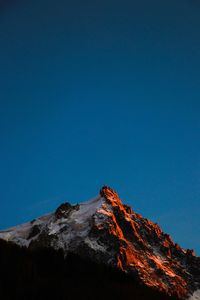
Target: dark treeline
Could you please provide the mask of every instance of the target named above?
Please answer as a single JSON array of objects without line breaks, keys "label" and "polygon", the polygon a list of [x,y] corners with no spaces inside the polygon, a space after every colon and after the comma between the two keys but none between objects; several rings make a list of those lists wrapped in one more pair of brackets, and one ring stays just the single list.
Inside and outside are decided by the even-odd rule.
[{"label": "dark treeline", "polygon": [[70,254],[65,258],[62,251],[56,251],[52,249],[43,249],[32,251],[25,248],[21,248],[14,244],[0,240],[0,299],[5,300],[47,300],[51,299],[58,300],[93,300],[101,300],[105,299],[116,300],[122,299],[133,300],[167,300],[172,299],[151,289],[140,285],[130,277],[122,273],[102,265],[97,264],[81,259],[78,255]]}]

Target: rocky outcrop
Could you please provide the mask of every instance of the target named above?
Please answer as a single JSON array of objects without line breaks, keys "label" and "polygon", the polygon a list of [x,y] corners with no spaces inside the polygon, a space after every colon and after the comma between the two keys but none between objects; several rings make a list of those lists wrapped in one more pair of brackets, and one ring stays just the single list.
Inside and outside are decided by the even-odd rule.
[{"label": "rocky outcrop", "polygon": [[71,204],[67,202],[62,204],[56,209],[55,213],[55,217],[58,219],[63,218],[67,218],[70,214],[72,211],[77,210],[79,209],[79,205],[78,204],[76,205],[71,205]]}]

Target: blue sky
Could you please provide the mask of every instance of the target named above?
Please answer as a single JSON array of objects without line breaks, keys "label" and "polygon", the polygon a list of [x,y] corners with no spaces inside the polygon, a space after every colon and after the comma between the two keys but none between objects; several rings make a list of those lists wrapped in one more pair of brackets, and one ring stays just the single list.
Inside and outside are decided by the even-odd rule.
[{"label": "blue sky", "polygon": [[200,243],[199,239],[200,225],[199,217],[200,207],[200,79],[200,41],[199,37],[200,25],[200,5],[198,1],[125,1],[69,1],[53,0],[17,1],[0,1],[0,134],[1,142],[0,153],[1,157],[0,174],[1,189],[0,212],[0,229],[18,224],[55,209],[62,201],[77,202],[86,200],[96,195],[103,184],[107,184],[116,189],[124,202],[129,204],[138,212],[160,224],[163,229],[172,235],[173,239],[184,247],[194,248],[200,256]]}]

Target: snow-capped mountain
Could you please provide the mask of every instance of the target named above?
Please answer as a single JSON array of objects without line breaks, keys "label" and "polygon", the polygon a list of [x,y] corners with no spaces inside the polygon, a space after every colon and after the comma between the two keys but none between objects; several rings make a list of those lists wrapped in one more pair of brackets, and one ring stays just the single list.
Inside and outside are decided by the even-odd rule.
[{"label": "snow-capped mountain", "polygon": [[0,232],[0,238],[31,249],[44,248],[63,249],[66,257],[68,253],[73,253],[95,262],[105,264],[120,270],[146,285],[155,289],[163,292],[171,296],[176,296],[181,299],[189,297],[194,293],[198,294],[197,290],[200,289],[200,257],[196,257],[192,250],[185,250],[173,242],[169,235],[164,233],[158,225],[136,213],[128,206],[123,204],[115,191],[105,185],[101,189],[99,195],[90,201],[75,205],[67,203],[61,204],[54,213],[43,216],[28,223],[11,228]]}]

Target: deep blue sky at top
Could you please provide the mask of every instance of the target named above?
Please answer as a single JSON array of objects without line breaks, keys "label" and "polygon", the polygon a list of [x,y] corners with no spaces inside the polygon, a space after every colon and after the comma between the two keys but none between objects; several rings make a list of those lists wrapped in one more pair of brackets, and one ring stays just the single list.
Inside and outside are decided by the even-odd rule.
[{"label": "deep blue sky at top", "polygon": [[5,1],[0,0],[0,184],[0,228],[12,226],[53,210],[63,201],[77,202],[86,200],[96,195],[102,184],[108,184],[117,190],[122,199],[136,210],[154,221],[159,222],[163,229],[171,234],[173,239],[185,247],[194,248],[200,254],[199,234],[200,230],[200,92],[200,5],[198,0],[138,1],[118,1],[104,0],[100,1],[64,0]]}]

